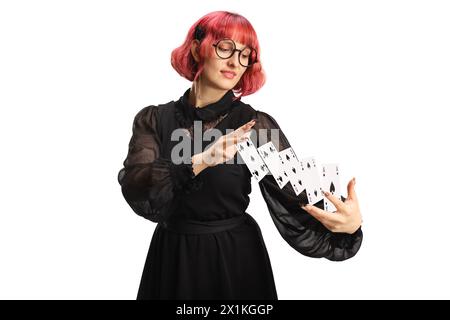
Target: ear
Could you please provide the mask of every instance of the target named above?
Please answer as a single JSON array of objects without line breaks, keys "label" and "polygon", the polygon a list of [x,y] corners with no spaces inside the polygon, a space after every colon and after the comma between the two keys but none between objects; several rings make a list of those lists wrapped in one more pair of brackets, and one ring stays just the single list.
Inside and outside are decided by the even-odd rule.
[{"label": "ear", "polygon": [[194,59],[197,63],[200,61],[199,52],[199,45],[200,45],[199,41],[195,39],[195,40],[192,41],[191,46],[191,53]]}]

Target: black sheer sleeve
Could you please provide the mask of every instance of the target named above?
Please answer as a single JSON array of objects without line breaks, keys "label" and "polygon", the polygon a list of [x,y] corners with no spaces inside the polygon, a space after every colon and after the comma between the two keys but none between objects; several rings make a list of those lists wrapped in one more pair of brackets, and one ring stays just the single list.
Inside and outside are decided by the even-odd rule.
[{"label": "black sheer sleeve", "polygon": [[[272,218],[279,232],[285,241],[297,251],[306,256],[317,258],[323,257],[333,261],[340,261],[348,259],[354,256],[358,251],[362,243],[363,235],[361,227],[354,234],[340,233],[336,233],[332,232],[326,228],[316,219],[301,208],[300,203],[307,203],[306,193],[302,192],[297,197],[290,183],[280,189],[272,175],[268,175],[259,182],[260,189],[264,198]],[[279,152],[291,146],[274,118],[263,112],[257,110],[256,115],[257,121],[253,128],[258,133],[255,137],[258,147],[269,141],[273,142]],[[323,209],[323,200],[315,205]],[[262,135],[259,130],[264,129]]]},{"label": "black sheer sleeve", "polygon": [[129,143],[128,153],[118,174],[118,180],[124,198],[136,214],[154,222],[159,222],[167,219],[174,209],[178,195],[183,192],[188,193],[201,187],[201,181],[195,176],[191,163],[174,164],[170,159],[162,158],[160,154],[161,142],[158,133],[159,119],[157,106],[148,106],[139,111],[133,120],[132,136]]}]

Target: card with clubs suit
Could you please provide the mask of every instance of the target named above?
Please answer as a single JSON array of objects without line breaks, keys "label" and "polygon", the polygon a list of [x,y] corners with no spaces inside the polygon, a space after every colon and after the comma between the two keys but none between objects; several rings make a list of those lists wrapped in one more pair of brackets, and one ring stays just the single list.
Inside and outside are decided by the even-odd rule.
[{"label": "card with clubs suit", "polygon": [[[333,195],[339,199],[341,199],[341,192],[339,174],[339,168],[338,164],[334,163],[328,164],[322,164],[321,185],[324,192],[329,192]],[[331,212],[337,211],[336,210],[335,206],[324,196],[324,210]]]},{"label": "card with clubs suit", "polygon": [[266,165],[273,176],[278,185],[282,189],[286,185],[289,180],[289,176],[284,169],[284,162],[280,155],[279,155],[278,151],[272,142],[268,142],[258,148],[257,147],[258,152]]},{"label": "card with clubs suit", "polygon": [[263,177],[269,173],[269,170],[264,162],[261,158],[258,152],[251,139],[247,136],[243,141],[236,144],[237,150],[243,161],[244,161],[253,177],[259,182]]}]

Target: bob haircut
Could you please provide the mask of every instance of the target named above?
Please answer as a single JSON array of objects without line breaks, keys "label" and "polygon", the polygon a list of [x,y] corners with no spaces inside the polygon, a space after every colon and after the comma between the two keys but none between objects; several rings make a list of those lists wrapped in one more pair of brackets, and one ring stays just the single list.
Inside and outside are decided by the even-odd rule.
[{"label": "bob haircut", "polygon": [[[194,23],[189,30],[184,43],[179,47],[173,50],[171,54],[171,65],[179,74],[190,81],[195,81],[202,72],[204,65],[205,58],[215,55],[212,44],[223,38],[230,38],[247,46],[253,47],[257,52],[257,62],[252,65],[245,70],[239,81],[232,90],[237,95],[236,99],[253,93],[260,89],[264,84],[266,78],[259,58],[260,54],[259,44],[255,30],[247,19],[239,14],[226,11],[214,11],[204,16]],[[196,62],[191,53],[191,44],[195,37],[195,30],[198,25],[204,30],[204,37],[200,41],[199,51],[200,63]]]}]

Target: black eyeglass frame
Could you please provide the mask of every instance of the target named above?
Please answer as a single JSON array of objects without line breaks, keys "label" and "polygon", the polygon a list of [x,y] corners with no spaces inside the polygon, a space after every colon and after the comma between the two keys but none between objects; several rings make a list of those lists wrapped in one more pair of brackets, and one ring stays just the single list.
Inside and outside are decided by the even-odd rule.
[{"label": "black eyeglass frame", "polygon": [[[247,46],[243,49],[237,49],[236,46],[235,42],[232,39],[228,38],[225,38],[221,39],[211,46],[214,46],[215,48],[216,55],[220,58],[226,60],[224,59],[228,59],[232,57],[237,50],[238,52],[238,60],[241,66],[245,67],[246,68],[250,67],[254,64],[258,62],[258,55],[257,50],[251,47]],[[217,51],[218,45],[221,41],[225,41],[223,40],[228,40],[232,42],[234,47],[232,52],[230,56],[227,58],[225,58],[221,57]],[[241,52],[247,48],[251,48],[250,49],[255,51],[255,57],[256,55],[255,61],[250,64],[247,66],[243,65],[240,60]]]}]

